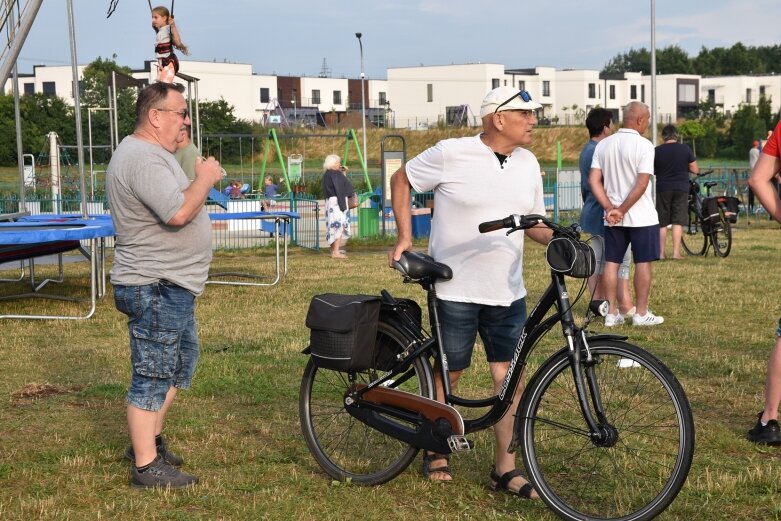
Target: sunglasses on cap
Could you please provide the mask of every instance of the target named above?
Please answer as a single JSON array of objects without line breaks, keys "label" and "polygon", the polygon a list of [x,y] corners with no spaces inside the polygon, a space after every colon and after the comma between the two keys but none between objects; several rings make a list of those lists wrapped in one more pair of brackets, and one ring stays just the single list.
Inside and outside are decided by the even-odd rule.
[{"label": "sunglasses on cap", "polygon": [[498,112],[500,108],[506,105],[512,101],[517,97],[520,97],[524,102],[528,102],[532,101],[531,95],[525,90],[521,90],[516,94],[515,94],[503,102],[495,108],[494,115]]}]

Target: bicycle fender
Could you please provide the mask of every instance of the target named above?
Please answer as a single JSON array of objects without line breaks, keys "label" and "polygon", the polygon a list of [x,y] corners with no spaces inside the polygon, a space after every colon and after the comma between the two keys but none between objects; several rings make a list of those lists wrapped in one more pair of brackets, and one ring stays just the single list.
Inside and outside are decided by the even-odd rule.
[{"label": "bicycle fender", "polygon": [[311,353],[311,346],[307,346],[304,350],[301,351],[301,354],[310,355]]},{"label": "bicycle fender", "polygon": [[604,334],[600,333],[601,334],[594,334],[587,336],[587,341],[598,340],[613,340],[626,341],[630,337],[623,335],[604,333]]}]

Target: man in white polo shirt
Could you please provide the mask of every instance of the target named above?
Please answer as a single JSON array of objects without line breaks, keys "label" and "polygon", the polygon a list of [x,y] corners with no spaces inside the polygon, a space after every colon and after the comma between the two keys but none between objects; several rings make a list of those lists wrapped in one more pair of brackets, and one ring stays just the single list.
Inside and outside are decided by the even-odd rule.
[{"label": "man in white polo shirt", "polygon": [[650,179],[654,172],[655,151],[651,142],[642,136],[649,124],[650,112],[645,104],[635,101],[630,103],[624,108],[623,126],[619,131],[598,143],[593,156],[589,180],[590,187],[598,202],[605,211],[605,264],[603,279],[606,295],[610,303],[610,311],[604,322],[616,324],[623,322],[623,318],[616,306],[617,280],[618,269],[627,247],[630,243],[635,267],[634,285],[636,300],[636,314],[631,318],[635,326],[649,326],[661,324],[664,317],[654,315],[648,308],[652,275],[651,262],[659,259],[659,222],[652,195]]},{"label": "man in white polo shirt", "polygon": [[[420,192],[434,191],[435,208],[429,243],[429,255],[453,268],[453,279],[437,283],[437,304],[452,385],[470,364],[475,340],[479,333],[485,347],[495,391],[501,387],[526,318],[525,295],[522,272],[524,234],[545,245],[552,235],[548,228],[536,228],[507,236],[503,230],[479,234],[478,225],[482,222],[499,219],[512,214],[544,214],[543,190],[539,164],[535,156],[523,147],[531,143],[533,129],[537,122],[535,111],[541,107],[527,92],[508,87],[500,87],[488,92],[481,105],[483,132],[477,136],[443,140],[411,160],[394,174],[391,181],[392,203],[398,230],[397,242],[390,255],[391,266],[411,245],[410,188]],[[496,426],[495,469],[491,471],[491,486],[526,498],[537,497],[537,493],[516,468],[514,455],[507,452],[512,436],[512,430],[517,402],[517,396],[512,408]],[[452,480],[447,455],[426,453],[424,457],[423,472],[431,480]],[[438,399],[443,400],[442,389],[438,389]]]}]

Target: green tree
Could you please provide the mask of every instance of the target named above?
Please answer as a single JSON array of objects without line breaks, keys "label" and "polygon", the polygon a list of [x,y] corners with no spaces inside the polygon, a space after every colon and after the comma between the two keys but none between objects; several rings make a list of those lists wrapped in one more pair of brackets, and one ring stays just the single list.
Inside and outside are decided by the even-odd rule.
[{"label": "green tree", "polygon": [[693,150],[696,156],[696,140],[705,136],[705,129],[702,123],[698,120],[688,120],[681,123],[678,128],[680,133],[683,138],[689,138],[691,141]]},{"label": "green tree", "polygon": [[731,142],[731,155],[734,157],[744,157],[747,152],[751,147],[754,140],[766,134],[767,129],[764,122],[759,116],[755,107],[751,105],[741,105],[741,107],[733,114],[731,124],[729,128],[728,135]]},{"label": "green tree", "polygon": [[237,137],[226,136],[230,134],[252,134],[253,126],[246,120],[237,119],[235,115],[235,107],[223,99],[215,101],[200,101],[199,106],[199,120],[201,132],[203,139],[203,154],[213,155],[223,162],[238,162],[241,157],[248,158],[252,151],[247,148],[247,140],[240,141]]},{"label": "green tree", "polygon": [[[20,111],[23,149],[25,153],[31,153],[37,156],[42,152],[48,152],[47,136],[48,132],[56,132],[63,144],[70,144],[75,143],[75,130],[73,110],[62,98],[46,96],[42,94],[20,96]],[[7,166],[17,165],[15,113],[13,95],[0,96],[0,154],[0,164]]]},{"label": "green tree", "polygon": [[[82,119],[84,127],[85,145],[89,131],[88,126],[90,117],[89,109],[103,109],[109,107],[109,87],[112,83],[112,70],[129,77],[132,71],[127,67],[118,65],[115,61],[116,54],[110,60],[99,57],[84,68],[82,76],[82,89],[80,93],[82,109]],[[137,89],[130,87],[120,87],[123,83],[120,76],[116,93],[117,105],[118,134],[120,140],[133,132],[135,124],[135,104],[137,97]],[[93,143],[99,145],[106,145],[111,142],[109,116],[108,110],[93,110],[91,114]]]},{"label": "green tree", "polygon": [[656,57],[657,69],[657,74],[669,74],[673,73],[680,74],[692,74],[694,70],[692,61],[686,52],[680,47],[676,45],[672,45],[657,51]]}]

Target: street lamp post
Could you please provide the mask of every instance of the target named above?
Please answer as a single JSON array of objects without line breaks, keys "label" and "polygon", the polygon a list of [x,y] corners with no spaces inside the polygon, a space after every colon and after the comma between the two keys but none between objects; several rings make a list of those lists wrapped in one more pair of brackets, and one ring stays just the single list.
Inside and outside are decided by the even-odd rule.
[{"label": "street lamp post", "polygon": [[364,67],[364,60],[362,42],[361,40],[362,34],[361,32],[356,32],[355,35],[358,40],[360,49],[361,69],[360,75],[361,81],[361,92],[362,114],[363,151],[363,168],[366,172],[367,164],[367,155],[366,132],[366,118],[365,95],[365,89],[364,84],[365,80]]},{"label": "street lamp post", "polygon": [[294,126],[297,126],[297,121],[296,104],[296,100],[292,98],[291,102],[293,106],[294,112]]}]

